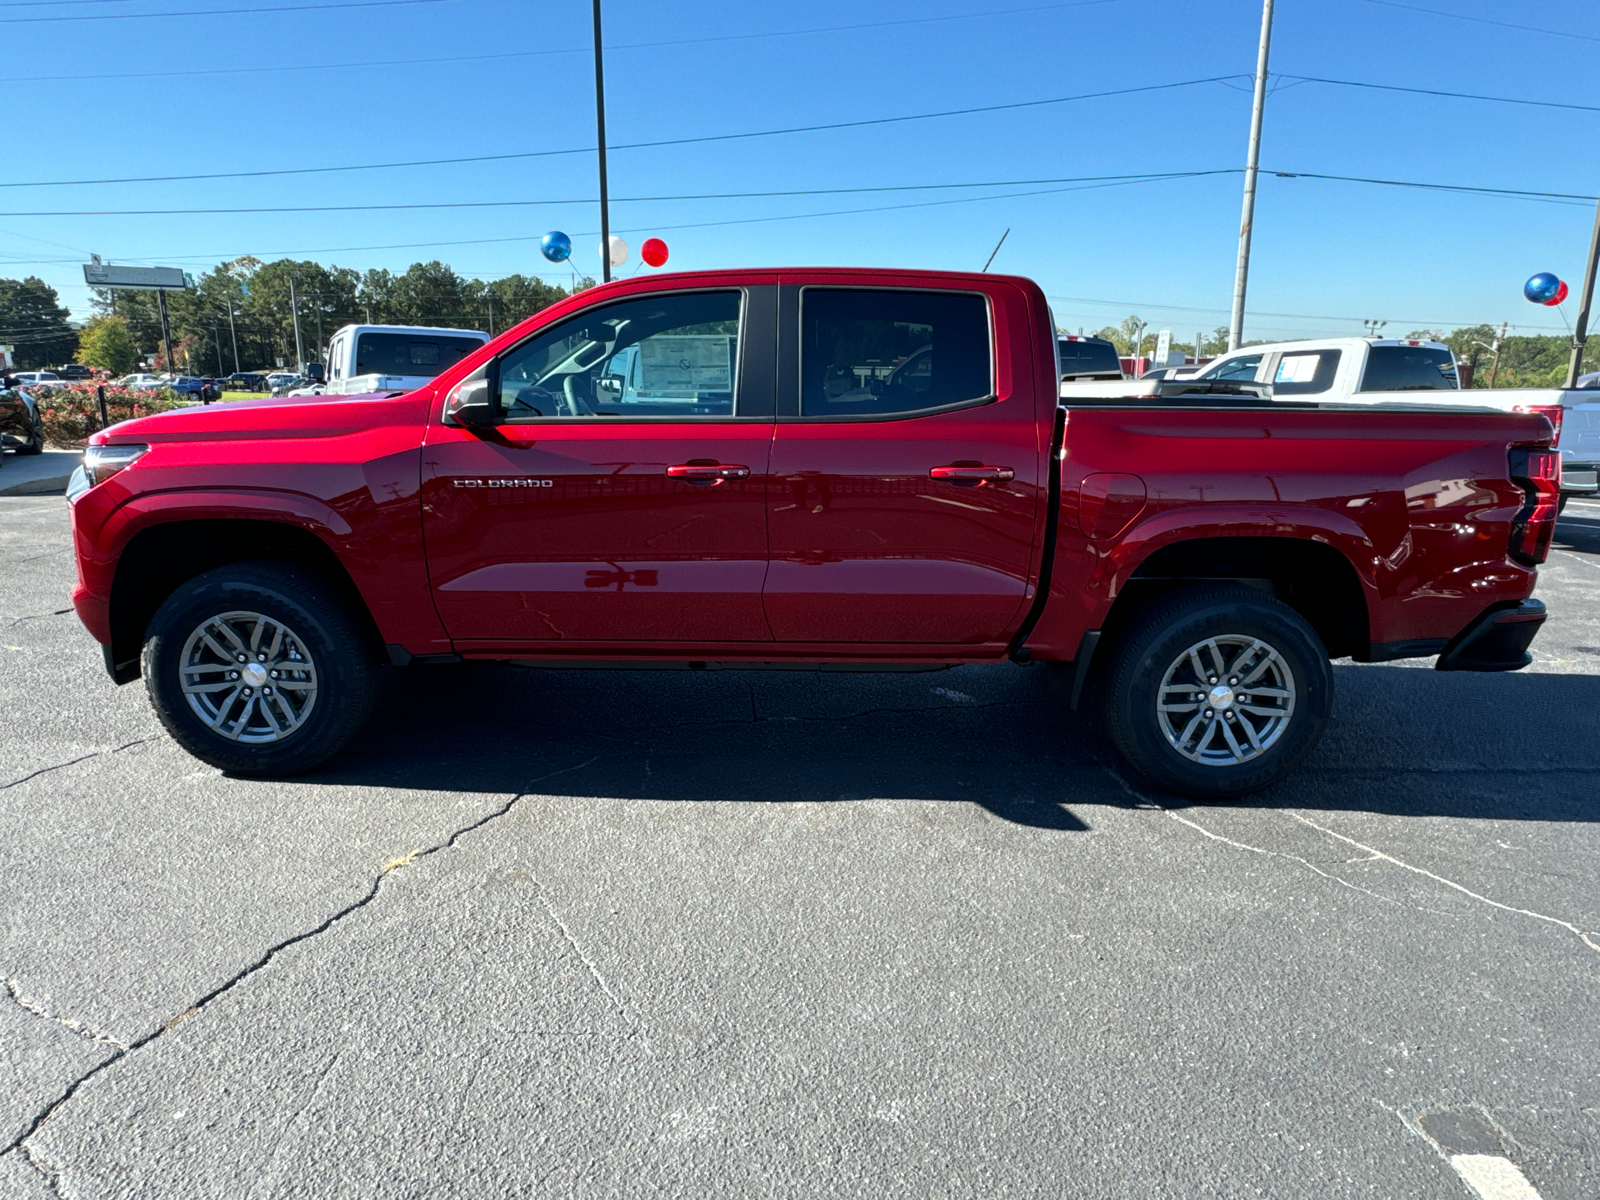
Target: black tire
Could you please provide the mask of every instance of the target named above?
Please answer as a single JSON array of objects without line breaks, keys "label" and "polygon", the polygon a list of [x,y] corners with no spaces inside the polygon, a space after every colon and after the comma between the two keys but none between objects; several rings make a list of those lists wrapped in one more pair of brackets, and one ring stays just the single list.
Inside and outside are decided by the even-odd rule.
[{"label": "black tire", "polygon": [[[1120,637],[1107,676],[1104,717],[1111,740],[1136,773],[1163,789],[1196,798],[1225,798],[1260,790],[1290,775],[1314,749],[1326,730],[1335,686],[1325,647],[1315,630],[1293,609],[1265,593],[1238,584],[1188,586],[1153,603]],[[1226,677],[1212,681],[1214,658],[1209,648],[1192,658],[1185,652],[1212,639],[1224,662],[1244,662],[1241,681],[1255,677],[1254,687],[1245,682],[1235,694]],[[1192,706],[1191,711],[1158,712],[1161,685],[1171,672],[1166,701],[1174,709]],[[1277,656],[1246,658],[1250,642],[1265,643]],[[1208,673],[1196,684],[1193,664],[1204,659]]]},{"label": "black tire", "polygon": [[[142,654],[142,670],[151,704],[170,735],[192,755],[227,772],[252,776],[285,776],[307,771],[332,756],[355,736],[370,714],[376,695],[377,658],[372,640],[334,591],[315,575],[285,562],[250,561],[219,568],[191,579],[165,600],[149,624]],[[232,643],[213,625],[209,644],[198,631],[225,614],[254,614],[265,631],[278,627],[285,631],[272,659],[257,664],[238,660],[256,675],[281,665],[283,675],[256,680],[258,713],[229,681],[241,675],[205,646],[225,645],[230,654],[249,647]],[[193,704],[184,689],[185,654],[191,681],[219,680],[218,691],[234,707],[226,712],[213,694],[197,696]],[[220,711],[222,733],[208,723],[196,706]],[[236,636],[253,623],[237,618],[227,623]],[[297,704],[306,706],[295,726]],[[268,708],[275,679],[278,695]]]}]

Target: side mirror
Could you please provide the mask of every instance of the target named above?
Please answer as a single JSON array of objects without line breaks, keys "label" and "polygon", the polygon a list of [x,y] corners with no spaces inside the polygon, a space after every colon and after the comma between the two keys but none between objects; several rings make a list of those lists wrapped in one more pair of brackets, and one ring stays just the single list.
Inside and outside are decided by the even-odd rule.
[{"label": "side mirror", "polygon": [[448,424],[474,428],[493,428],[500,423],[500,409],[495,364],[489,363],[462,380],[450,391],[445,404],[444,421]]},{"label": "side mirror", "polygon": [[608,393],[614,398],[620,398],[624,389],[624,379],[621,375],[610,374],[599,377],[597,386]]},{"label": "side mirror", "polygon": [[310,382],[317,383],[324,382],[324,369],[323,364],[316,362],[308,362],[303,369],[303,378]]}]

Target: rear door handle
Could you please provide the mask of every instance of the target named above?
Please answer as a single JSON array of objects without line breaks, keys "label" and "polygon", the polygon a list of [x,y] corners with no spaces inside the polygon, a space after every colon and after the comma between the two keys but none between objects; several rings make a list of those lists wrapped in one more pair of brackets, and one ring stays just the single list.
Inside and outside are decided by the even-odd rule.
[{"label": "rear door handle", "polygon": [[680,479],[694,485],[716,485],[728,480],[742,480],[750,477],[750,467],[742,465],[723,464],[710,460],[694,460],[685,464],[671,465],[666,468],[668,478]]},{"label": "rear door handle", "polygon": [[991,482],[1008,482],[1014,479],[1015,473],[1013,468],[972,463],[960,463],[930,468],[929,474],[931,479],[949,482],[958,486],[976,486]]}]

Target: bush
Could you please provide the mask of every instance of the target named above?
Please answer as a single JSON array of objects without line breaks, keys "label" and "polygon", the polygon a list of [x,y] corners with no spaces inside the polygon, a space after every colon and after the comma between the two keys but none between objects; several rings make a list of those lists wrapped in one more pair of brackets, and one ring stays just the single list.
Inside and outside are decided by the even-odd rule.
[{"label": "bush", "polygon": [[[96,387],[90,384],[49,388],[30,388],[29,393],[38,401],[47,442],[64,447],[80,447],[90,435],[102,428]],[[107,414],[111,424],[156,413],[193,405],[195,401],[168,391],[135,390],[106,386]]]}]

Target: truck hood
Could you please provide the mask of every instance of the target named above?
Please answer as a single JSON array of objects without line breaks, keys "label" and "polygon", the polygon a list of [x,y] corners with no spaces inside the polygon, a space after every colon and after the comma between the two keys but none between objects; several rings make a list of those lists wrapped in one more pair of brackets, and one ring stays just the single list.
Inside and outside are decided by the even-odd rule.
[{"label": "truck hood", "polygon": [[400,395],[392,392],[251,399],[182,408],[123,421],[89,437],[90,444],[139,442],[204,441],[335,437],[411,419],[421,422],[431,390],[426,389]]}]

